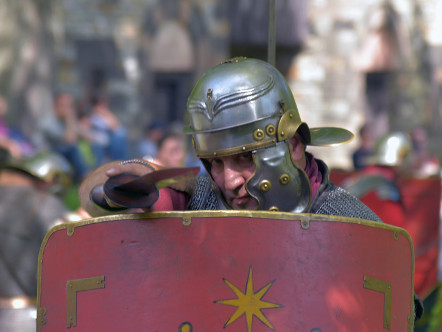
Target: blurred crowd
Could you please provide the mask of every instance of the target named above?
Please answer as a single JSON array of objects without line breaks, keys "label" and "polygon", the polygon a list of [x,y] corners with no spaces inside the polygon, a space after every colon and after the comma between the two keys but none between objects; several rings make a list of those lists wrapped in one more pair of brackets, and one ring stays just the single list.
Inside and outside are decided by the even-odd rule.
[{"label": "blurred crowd", "polygon": [[[123,160],[130,158],[144,158],[150,160],[154,160],[159,164],[169,167],[180,167],[197,163],[188,149],[188,138],[182,133],[182,123],[167,123],[155,120],[146,127],[141,138],[135,142],[130,142],[128,135],[129,128],[125,127],[110,108],[108,102],[104,97],[94,98],[88,109],[83,108],[75,101],[73,96],[67,93],[60,93],[55,97],[53,111],[41,119],[37,125],[44,139],[36,144],[29,141],[18,131],[7,126],[3,115],[0,119],[0,138],[1,162],[28,158],[44,152],[53,152],[65,158],[72,168],[72,179],[74,184],[79,184],[89,172],[110,161]],[[7,105],[4,99],[0,99],[0,114],[6,115]]]}]

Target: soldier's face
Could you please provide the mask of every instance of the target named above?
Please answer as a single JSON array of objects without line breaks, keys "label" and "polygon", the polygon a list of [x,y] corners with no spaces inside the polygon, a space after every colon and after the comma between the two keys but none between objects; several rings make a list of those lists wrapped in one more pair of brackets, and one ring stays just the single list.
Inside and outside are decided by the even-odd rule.
[{"label": "soldier's face", "polygon": [[251,152],[218,158],[208,159],[211,175],[221,191],[226,201],[231,208],[237,210],[255,210],[258,206],[258,202],[247,193],[245,186],[246,182],[255,173],[255,166]]}]

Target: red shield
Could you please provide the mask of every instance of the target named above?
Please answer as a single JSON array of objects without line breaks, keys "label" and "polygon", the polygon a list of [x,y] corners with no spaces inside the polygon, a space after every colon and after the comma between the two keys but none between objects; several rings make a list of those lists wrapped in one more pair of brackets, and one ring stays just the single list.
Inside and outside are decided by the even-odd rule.
[{"label": "red shield", "polygon": [[38,315],[37,323],[38,331],[199,331],[253,332],[281,331],[413,331],[413,251],[409,235],[405,230],[388,225],[355,219],[291,213],[202,211],[198,212],[159,212],[148,215],[119,215],[57,226],[48,233],[42,245],[39,258]]},{"label": "red shield", "polygon": [[[439,178],[417,179],[406,178],[397,182],[401,198],[400,203],[382,199],[373,191],[368,192],[359,198],[377,214],[383,221],[406,229],[409,233],[412,239],[415,251],[415,292],[424,299],[428,294],[437,285],[439,246],[439,237],[441,190],[441,181]],[[361,174],[338,171],[331,172],[331,180],[337,184],[344,183],[346,179],[359,177]]]},{"label": "red shield", "polygon": [[408,231],[412,239],[415,250],[415,290],[423,299],[432,291],[437,284],[438,267],[439,245],[440,212],[441,192],[441,180],[438,178],[430,179],[403,179],[400,183],[400,187],[403,204],[405,208],[407,219],[403,227]]}]

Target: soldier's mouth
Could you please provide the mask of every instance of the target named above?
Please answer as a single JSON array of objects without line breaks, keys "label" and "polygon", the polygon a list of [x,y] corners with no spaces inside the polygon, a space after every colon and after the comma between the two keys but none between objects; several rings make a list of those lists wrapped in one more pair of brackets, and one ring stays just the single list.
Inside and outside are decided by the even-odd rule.
[{"label": "soldier's mouth", "polygon": [[253,197],[246,195],[248,196],[237,197],[232,199],[232,207],[243,208],[245,208],[250,202],[252,198]]}]

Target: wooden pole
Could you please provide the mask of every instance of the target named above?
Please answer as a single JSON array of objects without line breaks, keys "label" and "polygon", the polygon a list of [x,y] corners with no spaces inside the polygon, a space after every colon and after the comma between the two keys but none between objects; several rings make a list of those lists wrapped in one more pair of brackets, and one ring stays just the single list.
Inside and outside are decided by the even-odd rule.
[{"label": "wooden pole", "polygon": [[268,40],[268,46],[267,61],[274,66],[275,66],[276,49],[276,0],[269,0],[269,19]]}]

